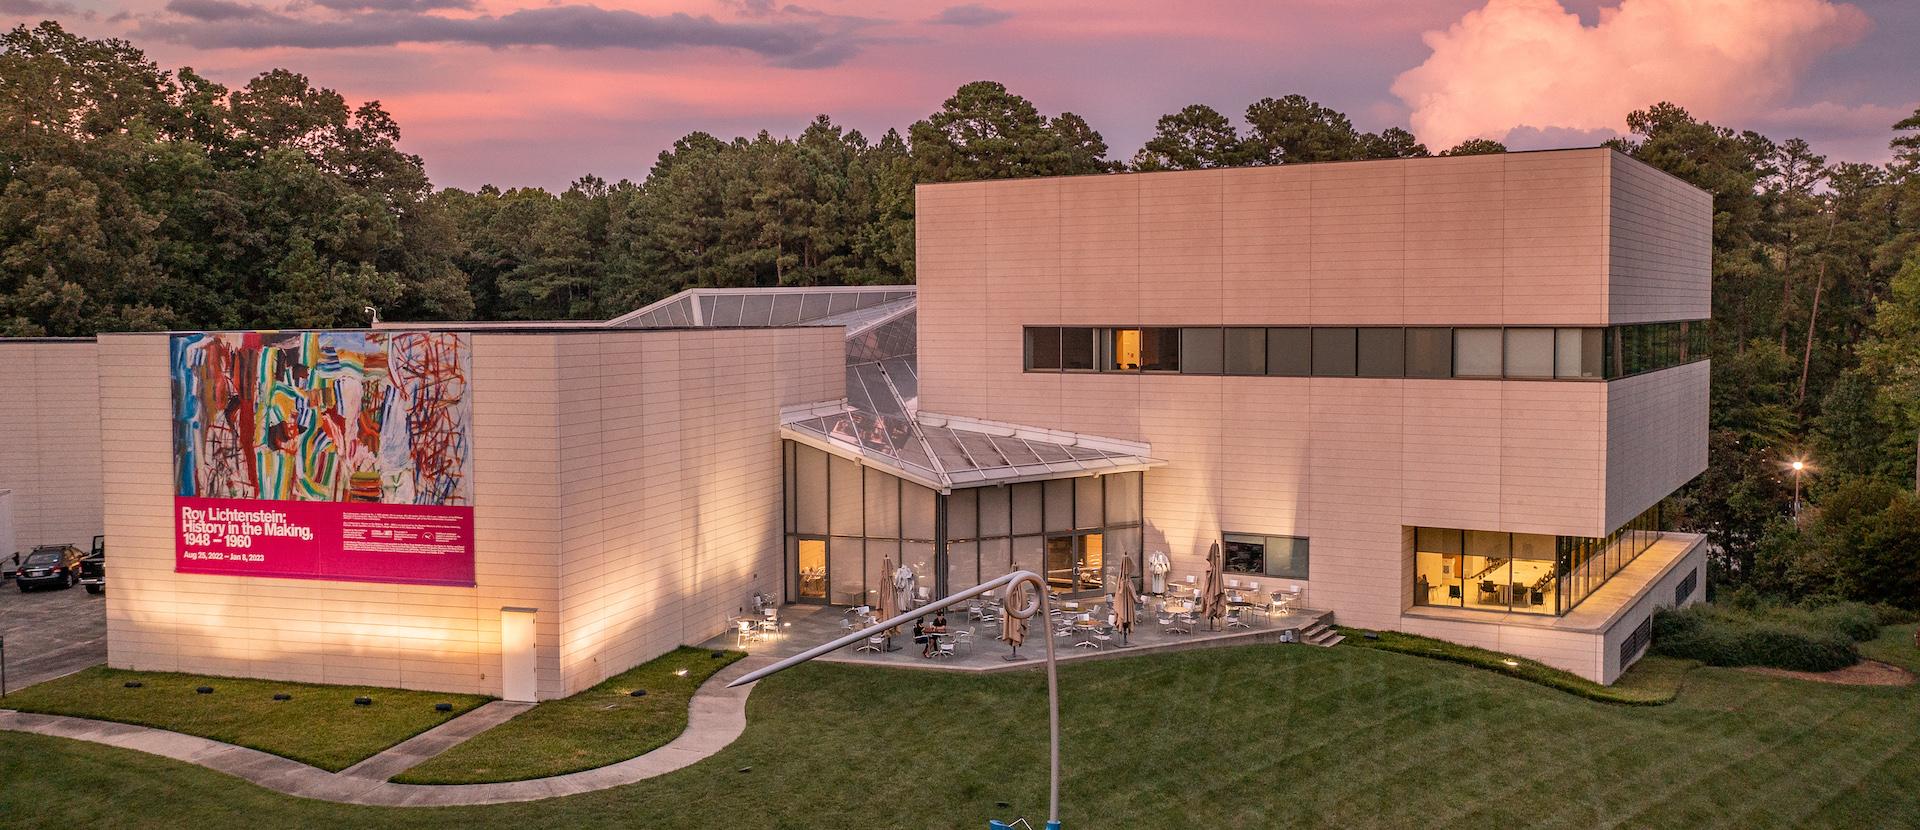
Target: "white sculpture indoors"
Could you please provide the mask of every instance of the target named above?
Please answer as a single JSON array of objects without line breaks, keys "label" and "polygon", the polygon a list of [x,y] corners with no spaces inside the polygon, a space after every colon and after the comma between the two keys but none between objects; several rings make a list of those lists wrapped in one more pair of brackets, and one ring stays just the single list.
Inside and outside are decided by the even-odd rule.
[{"label": "white sculpture indoors", "polygon": [[1149,593],[1158,595],[1166,593],[1166,578],[1171,569],[1171,560],[1164,551],[1156,551],[1148,555],[1147,566],[1149,578]]}]

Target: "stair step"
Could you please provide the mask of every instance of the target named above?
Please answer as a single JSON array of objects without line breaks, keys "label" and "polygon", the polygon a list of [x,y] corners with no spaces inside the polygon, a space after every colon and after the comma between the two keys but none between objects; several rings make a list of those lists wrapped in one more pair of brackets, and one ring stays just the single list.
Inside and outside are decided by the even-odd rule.
[{"label": "stair step", "polygon": [[1335,646],[1344,641],[1344,635],[1336,634],[1327,639],[1313,641],[1308,644],[1320,647],[1327,648]]}]

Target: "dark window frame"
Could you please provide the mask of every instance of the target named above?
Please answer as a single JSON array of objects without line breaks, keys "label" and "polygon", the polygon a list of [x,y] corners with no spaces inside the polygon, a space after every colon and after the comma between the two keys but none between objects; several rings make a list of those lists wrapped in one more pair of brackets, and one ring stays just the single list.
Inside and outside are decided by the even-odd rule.
[{"label": "dark window frame", "polygon": [[[1311,550],[1310,537],[1290,534],[1250,533],[1231,531],[1221,531],[1221,541],[1224,573],[1239,576],[1252,576],[1299,581],[1310,581],[1311,561]],[[1260,550],[1260,567],[1258,571],[1238,570],[1226,565],[1228,545],[1238,543],[1231,537],[1240,537],[1259,540]],[[1305,560],[1299,574],[1273,572],[1270,555],[1274,540],[1289,540],[1298,544],[1295,549],[1301,552],[1299,559]]]}]

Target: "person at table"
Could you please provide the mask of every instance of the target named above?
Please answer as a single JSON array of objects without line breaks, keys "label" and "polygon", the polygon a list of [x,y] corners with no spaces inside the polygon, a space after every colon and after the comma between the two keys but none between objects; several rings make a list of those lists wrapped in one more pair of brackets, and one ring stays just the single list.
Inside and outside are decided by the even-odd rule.
[{"label": "person at table", "polygon": [[948,633],[948,622],[943,611],[937,612],[932,624],[932,633]]},{"label": "person at table", "polygon": [[933,638],[929,636],[924,619],[916,619],[912,632],[914,642],[923,646],[922,658],[931,656]]}]

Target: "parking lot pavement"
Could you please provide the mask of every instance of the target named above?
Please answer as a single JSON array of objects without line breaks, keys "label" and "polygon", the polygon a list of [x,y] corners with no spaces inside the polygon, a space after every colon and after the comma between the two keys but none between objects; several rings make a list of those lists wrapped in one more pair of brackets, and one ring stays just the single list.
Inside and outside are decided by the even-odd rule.
[{"label": "parking lot pavement", "polygon": [[0,586],[0,633],[5,639],[6,681],[10,690],[58,677],[105,661],[107,652],[104,607],[106,597],[89,594],[81,587],[20,593],[12,581]]}]

